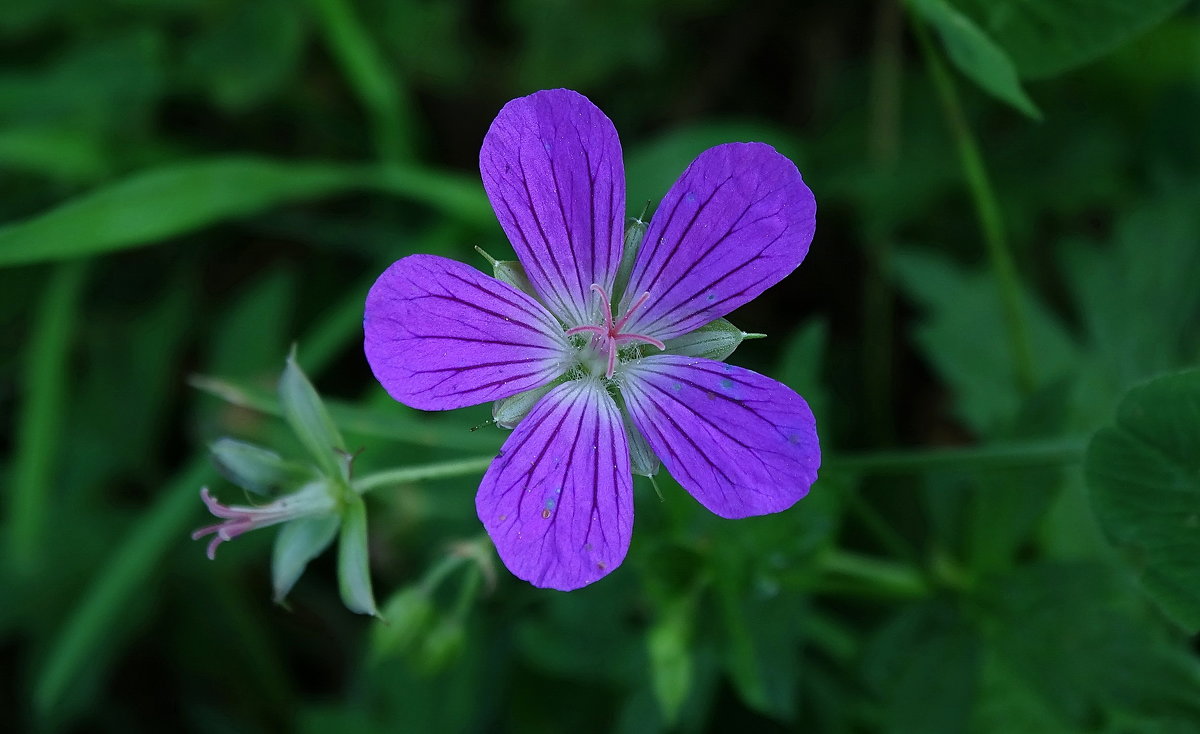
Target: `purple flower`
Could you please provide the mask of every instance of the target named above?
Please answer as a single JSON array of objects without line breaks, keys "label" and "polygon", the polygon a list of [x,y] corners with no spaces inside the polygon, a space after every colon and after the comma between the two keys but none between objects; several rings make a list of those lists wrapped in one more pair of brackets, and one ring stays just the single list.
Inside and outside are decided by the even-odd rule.
[{"label": "purple flower", "polygon": [[722,517],[737,518],[783,511],[804,496],[816,478],[820,455],[813,414],[799,394],[772,379],[719,361],[670,353],[669,342],[723,316],[785,277],[804,260],[815,229],[815,201],[794,164],[764,143],[730,143],[706,150],[692,162],[661,201],[638,250],[623,254],[624,175],[620,142],[612,122],[586,98],[571,90],[551,90],[510,101],[501,111],[484,139],[479,162],[485,189],[529,279],[532,295],[456,261],[429,255],[403,257],[382,274],[367,296],[364,324],[366,355],[376,377],[394,399],[418,409],[444,410],[492,401],[552,385],[515,429],[483,477],[476,501],[478,514],[510,571],[537,586],[569,590],[595,582],[624,561],[634,522],[630,452],[648,448],[701,504]]}]

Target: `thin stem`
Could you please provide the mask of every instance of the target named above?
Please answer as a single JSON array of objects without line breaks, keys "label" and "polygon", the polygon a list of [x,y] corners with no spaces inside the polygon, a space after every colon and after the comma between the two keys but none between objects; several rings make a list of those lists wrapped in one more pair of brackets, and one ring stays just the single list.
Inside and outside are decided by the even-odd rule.
[{"label": "thin stem", "polygon": [[818,566],[826,578],[819,584],[818,589],[833,592],[854,590],[863,591],[872,596],[911,598],[921,598],[929,595],[930,588],[919,571],[909,566],[841,550],[833,550],[818,558]]},{"label": "thin stem", "polygon": [[375,489],[414,481],[475,474],[484,471],[495,457],[494,455],[393,469],[371,474],[353,481],[351,486],[359,495]]},{"label": "thin stem", "polygon": [[1023,392],[1029,393],[1035,384],[1033,356],[1022,308],[1020,283],[1015,264],[1007,242],[999,207],[980,150],[963,111],[952,79],[934,48],[924,24],[914,18],[912,25],[942,105],[945,118],[955,140],[961,164],[983,234],[991,266],[1000,290],[1018,387]]},{"label": "thin stem", "polygon": [[825,464],[827,469],[865,474],[917,474],[933,470],[962,469],[1001,469],[1075,465],[1081,462],[1086,444],[1086,438],[1074,437],[1048,441],[1004,444],[979,447],[917,451],[896,451],[843,455],[830,458]]}]

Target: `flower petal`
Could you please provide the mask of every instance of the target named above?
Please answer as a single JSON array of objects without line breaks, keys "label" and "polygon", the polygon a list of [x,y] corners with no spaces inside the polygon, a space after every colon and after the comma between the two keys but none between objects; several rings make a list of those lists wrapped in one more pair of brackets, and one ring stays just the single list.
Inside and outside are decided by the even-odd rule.
[{"label": "flower petal", "polygon": [[665,340],[685,334],[726,314],[749,301],[793,271],[805,257],[815,230],[815,200],[793,162],[763,143],[731,143],[710,148],[693,161],[668,192],[652,218],[617,312],[624,313],[640,294],[650,293],[648,301],[636,312],[624,330]]},{"label": "flower petal", "polygon": [[508,102],[494,120],[484,140],[479,159],[484,186],[498,218],[538,294],[556,316],[570,327],[592,322],[593,298],[590,288],[594,282],[610,293],[621,258],[625,201],[625,182],[620,142],[612,122],[586,98],[571,90],[559,89],[540,92]]},{"label": "flower petal", "polygon": [[816,478],[821,456],[813,416],[804,399],[783,384],[748,370],[706,359],[673,355],[654,355],[624,367],[622,390],[630,417],[675,479],[709,510],[722,517],[736,518],[784,511],[805,495]]},{"label": "flower petal", "polygon": [[411,407],[428,410],[446,410],[499,399],[546,384],[563,373],[571,349],[557,320],[531,297],[462,263],[433,255],[412,255],[396,262],[381,275],[368,294],[364,316],[365,352],[375,376],[393,398]]},{"label": "flower petal", "polygon": [[630,543],[633,521],[632,479],[627,443],[617,406],[598,379],[582,379],[560,385],[543,398],[507,440],[501,452],[485,474],[476,498],[477,512],[510,572],[538,587],[571,590],[590,584],[614,570],[623,561]]}]

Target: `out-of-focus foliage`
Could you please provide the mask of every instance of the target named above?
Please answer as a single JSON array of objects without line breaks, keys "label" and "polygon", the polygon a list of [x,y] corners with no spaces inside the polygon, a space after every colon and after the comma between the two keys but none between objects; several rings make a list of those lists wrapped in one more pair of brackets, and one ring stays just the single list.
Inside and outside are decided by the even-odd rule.
[{"label": "out-of-focus foliage", "polygon": [[[0,9],[0,700],[11,728],[74,731],[773,731],[960,733],[1191,732],[1200,727],[1200,666],[1188,636],[1197,629],[1197,375],[1200,331],[1200,7],[1183,0],[904,0],[851,3],[547,0],[474,3],[463,0],[7,0]],[[518,583],[497,562],[474,513],[480,468],[505,439],[485,407],[427,415],[390,401],[371,377],[360,350],[363,298],[374,277],[400,256],[425,251],[489,266],[472,248],[511,258],[477,178],[478,147],[492,117],[509,98],[557,85],[578,88],[611,116],[623,138],[631,218],[654,205],[694,155],[719,142],[762,139],[796,161],[819,201],[817,237],[797,273],[729,318],[738,328],[770,336],[741,343],[730,360],[780,379],[807,396],[817,417],[825,461],[811,494],[788,513],[733,522],[711,516],[665,475],[636,485],[637,529],[627,562],[599,584],[565,595]],[[309,456],[275,387],[292,344],[330,413],[304,424],[340,438],[345,454],[312,456],[352,480],[391,476],[347,511],[338,554],[332,524],[255,531],[223,545],[215,563],[187,535],[207,521],[198,493],[205,484],[227,503],[258,504],[283,481],[247,443],[289,458]],[[1017,283],[996,278],[995,238],[1011,252]],[[1014,310],[1033,359],[1026,380],[1012,340]],[[950,93],[931,81],[930,61],[949,71]]]}]

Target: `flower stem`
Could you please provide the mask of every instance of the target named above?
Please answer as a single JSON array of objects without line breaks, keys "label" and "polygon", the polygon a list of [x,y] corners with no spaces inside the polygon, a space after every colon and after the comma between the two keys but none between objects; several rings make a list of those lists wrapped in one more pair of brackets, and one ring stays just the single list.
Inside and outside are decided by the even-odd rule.
[{"label": "flower stem", "polygon": [[929,586],[920,573],[910,566],[842,550],[833,550],[818,558],[818,565],[825,578],[818,586],[818,590],[833,593],[848,591],[864,592],[868,595],[889,598],[923,598],[931,592]]},{"label": "flower stem", "polygon": [[933,45],[923,22],[914,18],[912,25],[942,105],[946,120],[956,143],[961,166],[973,200],[992,269],[998,283],[1006,321],[1018,388],[1025,393],[1030,392],[1035,384],[1032,352],[1022,308],[1019,278],[1007,241],[999,208],[980,150],[962,109],[953,81]]},{"label": "flower stem", "polygon": [[362,477],[351,483],[353,490],[359,494],[382,487],[420,480],[475,474],[484,471],[494,458],[494,454],[466,459],[398,468],[379,472]]},{"label": "flower stem", "polygon": [[1086,438],[1074,437],[1035,442],[998,444],[990,446],[912,451],[895,451],[854,454],[831,457],[824,466],[830,470],[867,474],[915,474],[931,470],[960,469],[999,469],[1073,465],[1081,462],[1086,443]]}]

